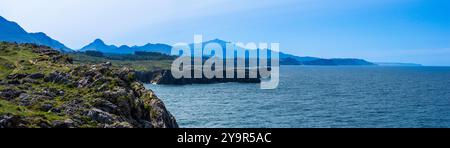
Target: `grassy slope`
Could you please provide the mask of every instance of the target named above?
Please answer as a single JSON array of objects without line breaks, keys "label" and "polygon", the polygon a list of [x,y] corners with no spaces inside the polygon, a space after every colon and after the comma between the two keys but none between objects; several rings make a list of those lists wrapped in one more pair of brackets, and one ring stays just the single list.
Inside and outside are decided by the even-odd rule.
[{"label": "grassy slope", "polygon": [[81,53],[72,53],[68,55],[73,58],[77,64],[95,64],[107,62],[111,62],[114,66],[119,67],[129,67],[138,71],[150,71],[154,69],[170,69],[171,64],[173,60],[140,60],[136,61],[132,60],[109,60],[105,58],[89,56]]},{"label": "grassy slope", "polygon": [[4,100],[3,101],[0,97],[0,115],[9,114],[17,116],[19,116],[27,118],[31,122],[31,126],[29,127],[40,127],[37,125],[43,122],[49,122],[59,120],[64,120],[68,117],[62,116],[60,116],[50,112],[45,112],[27,108],[28,107],[19,106]]},{"label": "grassy slope", "polygon": [[[37,54],[32,52],[33,45],[26,45],[12,46],[6,43],[0,43],[0,78],[1,80],[5,79],[8,75],[17,74],[32,74],[38,72],[45,73],[49,73],[56,70],[64,71],[68,71],[69,67],[52,63],[48,61],[36,61],[39,60],[48,59],[48,56],[41,56]],[[57,120],[61,120],[65,118],[64,116],[58,115],[48,112],[43,112],[38,110],[38,105],[27,107],[19,106],[4,100],[3,98],[0,98],[0,115],[9,114],[16,115],[28,118],[37,124],[42,121],[47,122]],[[44,88],[49,88],[58,87],[58,86],[46,83],[42,83],[39,85],[34,85],[31,87],[35,90],[40,90]],[[6,87],[7,86],[0,85],[0,89],[15,89],[10,86]],[[44,103],[51,103],[58,104],[58,100],[57,99],[47,102],[41,102]]]},{"label": "grassy slope", "polygon": [[[13,64],[15,68],[11,69],[4,69],[4,74],[10,73],[8,74],[14,74],[23,73],[30,74],[34,73],[39,72],[46,74],[53,71],[58,70],[63,72],[67,72],[71,68],[66,65],[57,64],[49,61],[50,57],[46,55],[40,55],[32,52],[33,45],[28,45],[10,46],[4,43],[1,43],[0,48],[0,59],[6,63]],[[2,67],[5,68],[5,64],[1,64]],[[13,71],[7,71],[11,70]]]},{"label": "grassy slope", "polygon": [[5,58],[0,58],[0,79],[4,79],[7,76],[13,71],[14,67],[13,68],[14,64],[8,60],[4,59]]}]

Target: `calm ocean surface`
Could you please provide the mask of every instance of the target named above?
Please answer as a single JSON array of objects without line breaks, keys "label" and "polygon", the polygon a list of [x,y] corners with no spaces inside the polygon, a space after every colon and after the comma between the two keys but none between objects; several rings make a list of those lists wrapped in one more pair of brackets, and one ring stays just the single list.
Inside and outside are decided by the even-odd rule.
[{"label": "calm ocean surface", "polygon": [[146,85],[146,87],[152,89],[165,103],[169,111],[174,115],[181,127],[237,127],[269,128],[286,127],[450,127],[450,67],[323,67],[283,66],[281,70],[280,87],[275,90],[262,90],[255,84],[240,84],[236,83],[201,85],[174,86]]}]

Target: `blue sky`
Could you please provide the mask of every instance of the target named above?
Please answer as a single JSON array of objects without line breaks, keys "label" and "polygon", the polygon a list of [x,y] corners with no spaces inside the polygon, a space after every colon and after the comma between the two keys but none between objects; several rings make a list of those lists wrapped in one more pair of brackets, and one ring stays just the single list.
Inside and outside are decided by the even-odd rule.
[{"label": "blue sky", "polygon": [[111,44],[140,45],[159,42],[172,44],[178,42],[193,42],[193,34],[202,34],[206,40],[216,38],[236,42],[279,42],[283,52],[304,56],[313,56],[329,58],[340,57],[348,57],[361,58],[377,62],[410,62],[428,65],[450,65],[450,1],[446,0],[240,0],[168,0],[162,1],[148,0],[0,0],[0,15],[6,18],[17,22],[29,32],[44,32],[72,48],[78,49],[91,42],[96,38],[100,38]]}]

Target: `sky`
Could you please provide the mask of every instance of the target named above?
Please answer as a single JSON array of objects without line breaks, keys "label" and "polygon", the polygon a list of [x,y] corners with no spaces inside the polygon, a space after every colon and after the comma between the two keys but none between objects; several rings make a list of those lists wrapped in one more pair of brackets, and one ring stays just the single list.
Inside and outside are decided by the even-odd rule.
[{"label": "sky", "polygon": [[126,0],[0,0],[0,15],[19,24],[29,32],[43,32],[56,39],[73,49],[78,49],[98,38],[109,44],[122,45],[143,45],[147,43],[165,43],[172,44],[180,42],[192,42],[195,34],[203,35],[205,40],[217,38],[233,42],[257,42],[280,43],[281,51],[301,56],[313,56],[327,58],[361,58],[375,62],[394,62],[417,63],[427,65],[450,66],[450,0],[444,0],[239,0]]}]

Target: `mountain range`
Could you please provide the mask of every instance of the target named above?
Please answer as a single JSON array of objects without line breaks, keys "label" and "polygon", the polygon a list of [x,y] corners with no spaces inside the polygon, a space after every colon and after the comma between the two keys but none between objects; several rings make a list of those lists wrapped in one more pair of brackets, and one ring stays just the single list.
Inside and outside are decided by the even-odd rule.
[{"label": "mountain range", "polygon": [[[4,18],[0,16],[0,41],[12,42],[21,43],[31,43],[39,45],[43,45],[48,46],[63,52],[73,52],[98,51],[103,53],[118,54],[133,54],[137,51],[151,52],[155,52],[170,55],[171,53],[172,46],[165,44],[148,44],[141,46],[131,46],[124,45],[120,46],[112,45],[108,45],[100,39],[96,39],[91,43],[85,46],[79,50],[74,50],[67,47],[65,45],[41,32],[37,33],[30,33],[26,31],[18,24],[12,21],[9,21]],[[376,65],[376,64],[360,59],[327,59],[312,57],[302,57],[286,53],[280,52],[280,63],[283,65]],[[210,41],[204,42],[203,45],[210,43],[216,43],[220,45],[225,48],[226,43],[231,43],[219,39],[215,39]],[[237,47],[238,50],[245,49],[241,47]],[[191,48],[195,44],[190,44]],[[236,47],[238,45],[232,44]],[[247,56],[246,56],[246,58],[252,58]]]},{"label": "mountain range", "polygon": [[67,52],[72,51],[71,49],[67,47],[63,44],[56,40],[55,40],[48,36],[44,33],[40,32],[36,33],[29,33],[16,23],[11,21],[6,20],[6,19],[1,16],[0,17],[0,41],[12,42],[21,43],[31,43],[39,45],[43,45],[51,47],[58,50]]},{"label": "mountain range", "polygon": [[106,45],[105,42],[100,39],[96,39],[96,40],[79,50],[80,51],[84,52],[85,51],[97,51],[105,53],[124,54],[133,54],[137,51],[152,52],[156,52],[165,54],[169,55],[171,52],[172,46],[164,44],[150,44],[150,43],[143,46],[134,46],[130,47],[126,45],[118,46],[120,47],[113,45]]},{"label": "mountain range", "polygon": [[[110,45],[105,44],[101,39],[96,39],[95,41],[84,47],[79,51],[99,51],[103,53],[116,54],[133,54],[137,51],[154,52],[162,53],[167,55],[171,55],[172,46],[165,44],[149,44],[142,46],[135,46],[131,47],[124,45],[120,46]],[[345,65],[376,65],[376,64],[360,59],[343,58],[337,59],[325,59],[313,57],[301,57],[281,52],[279,52],[281,65],[328,65],[332,66]],[[215,43],[221,46],[223,50],[223,54],[226,54],[226,47],[228,43],[232,44],[234,49],[243,53],[245,53],[246,49],[230,42],[218,39],[214,39],[209,41],[203,42],[201,46],[204,47],[208,44]],[[252,56],[244,54],[240,54],[242,55],[238,55],[238,58],[256,58],[256,56]],[[249,53],[253,51],[253,55],[257,55],[258,50],[248,50]],[[189,44],[190,48],[193,49],[195,44]],[[193,56],[200,57],[204,55],[195,55],[193,52]]]}]

